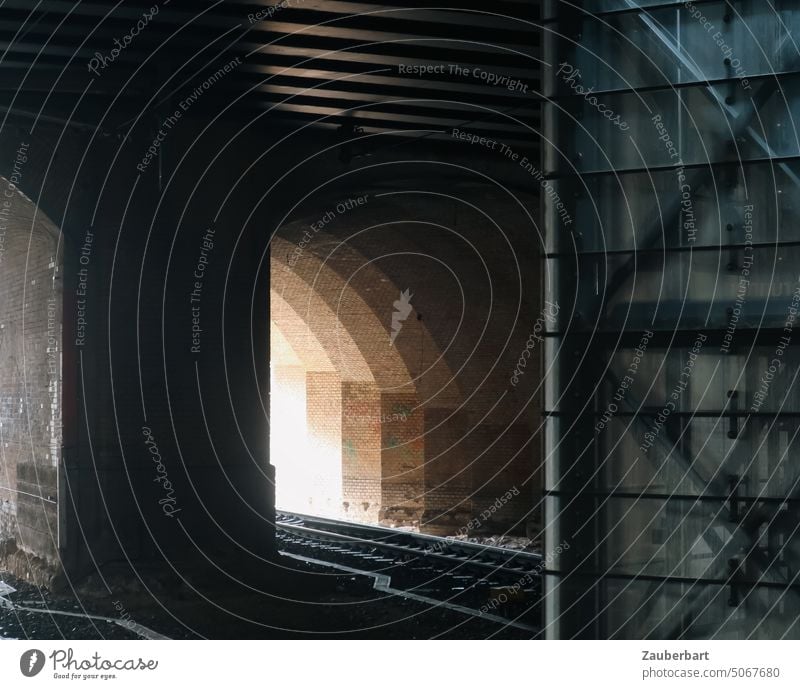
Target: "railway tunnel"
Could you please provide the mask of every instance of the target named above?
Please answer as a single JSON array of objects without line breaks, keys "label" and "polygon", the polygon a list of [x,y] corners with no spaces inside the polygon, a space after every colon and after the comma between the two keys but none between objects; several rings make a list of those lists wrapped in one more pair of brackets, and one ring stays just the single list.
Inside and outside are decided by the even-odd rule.
[{"label": "railway tunnel", "polygon": [[[539,83],[535,33],[516,2],[483,21],[457,8],[423,11],[317,2],[258,13],[251,3],[221,3],[195,16],[195,3],[175,0],[154,10],[137,2],[117,6],[93,0],[68,8],[56,1],[32,10],[20,2],[0,9],[3,28],[34,22],[35,30],[8,37],[11,62],[0,64],[0,85],[9,96],[0,128],[0,158],[11,205],[1,208],[3,277],[0,321],[2,481],[0,485],[0,571],[60,595],[134,587],[147,599],[169,588],[172,601],[192,597],[211,619],[217,597],[283,591],[286,541],[275,509],[426,537],[534,542],[542,533],[539,346],[530,329],[541,313],[538,200],[529,172],[503,158],[538,159],[537,106],[521,97]],[[422,67],[442,61],[473,64],[486,78],[453,72],[444,102],[436,103],[443,70]],[[502,38],[499,48],[474,43],[488,21]],[[292,582],[312,582],[302,596],[327,590],[318,578],[297,574]],[[108,49],[131,23],[138,29],[124,48]],[[514,73],[515,89],[488,81]],[[267,613],[246,627],[257,634]],[[314,65],[291,65],[303,53]]]},{"label": "railway tunnel", "polygon": [[[513,236],[524,226],[524,216],[514,217],[513,201],[497,194],[480,209],[468,200],[471,194],[489,192],[489,187],[464,180],[440,189],[419,189],[417,179],[404,190],[365,192],[350,203],[331,199],[329,208],[281,228],[271,243],[272,406],[271,453],[276,469],[276,505],[297,511],[452,535],[472,522],[475,534],[523,534],[536,530],[540,517],[535,501],[540,484],[538,447],[531,441],[537,421],[536,396],[523,394],[535,386],[511,387],[512,372],[530,334],[520,315],[535,312],[539,285],[519,273],[505,279],[507,267],[531,262],[531,253],[520,252]],[[497,509],[493,503],[506,494],[525,496]],[[313,465],[308,476],[304,462]]]}]

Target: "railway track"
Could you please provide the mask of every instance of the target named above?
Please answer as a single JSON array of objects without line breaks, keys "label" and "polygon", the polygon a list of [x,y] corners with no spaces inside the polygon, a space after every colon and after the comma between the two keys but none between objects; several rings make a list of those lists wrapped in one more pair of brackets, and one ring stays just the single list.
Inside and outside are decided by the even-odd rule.
[{"label": "railway track", "polygon": [[522,628],[535,634],[540,628],[540,613],[542,556],[536,553],[500,548],[394,529],[279,511],[276,524],[279,547],[284,555],[374,577],[375,588],[385,592],[424,601],[480,617],[497,624]]}]

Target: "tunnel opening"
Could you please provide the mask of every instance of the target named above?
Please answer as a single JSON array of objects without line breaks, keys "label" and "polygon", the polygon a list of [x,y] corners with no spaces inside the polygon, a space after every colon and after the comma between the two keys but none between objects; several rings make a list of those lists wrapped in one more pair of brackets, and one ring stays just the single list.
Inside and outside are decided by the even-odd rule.
[{"label": "tunnel opening", "polygon": [[[271,331],[270,456],[276,472],[276,507],[284,510],[369,523],[417,526],[421,515],[422,482],[410,472],[402,472],[394,481],[405,481],[404,489],[390,509],[386,506],[388,483],[384,480],[383,407],[395,394],[414,404],[414,388],[409,375],[388,337],[380,320],[363,297],[364,289],[346,279],[335,269],[336,261],[323,263],[311,250],[302,258],[288,239],[276,238],[272,241]],[[281,267],[277,256],[289,255],[291,260]]]},{"label": "tunnel opening", "polygon": [[271,323],[271,364],[270,368],[271,402],[271,422],[270,453],[276,473],[276,507],[281,510],[332,517],[342,517],[342,451],[340,422],[341,402],[336,393],[341,383],[336,372],[310,369],[293,348],[274,319]]},{"label": "tunnel opening", "polygon": [[[531,336],[520,310],[540,311],[538,290],[533,285],[521,300],[519,283],[503,279],[510,259],[490,226],[457,197],[437,197],[433,211],[429,198],[389,201],[364,193],[365,203],[328,202],[334,214],[318,211],[282,226],[271,240],[270,337],[270,456],[274,469],[277,510],[532,549],[538,544],[539,487],[537,429],[538,364],[534,355],[526,378],[511,375]],[[489,298],[493,294],[516,297],[517,310]],[[484,273],[490,288],[475,278]]]}]

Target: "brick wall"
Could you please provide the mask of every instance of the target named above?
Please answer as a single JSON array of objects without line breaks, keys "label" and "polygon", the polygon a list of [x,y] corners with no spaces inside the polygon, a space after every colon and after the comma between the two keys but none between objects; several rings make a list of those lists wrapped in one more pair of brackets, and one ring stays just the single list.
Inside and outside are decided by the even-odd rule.
[{"label": "brick wall", "polygon": [[[525,422],[504,425],[488,423],[477,427],[474,432],[476,451],[472,474],[473,515],[481,516],[477,530],[496,533],[510,530],[519,532],[532,530],[527,525],[536,526],[541,510],[539,488],[542,482],[541,467],[534,461],[539,459],[538,445]],[[512,498],[504,499],[510,490]]]},{"label": "brick wall", "polygon": [[472,509],[472,500],[470,495],[472,471],[471,462],[474,458],[470,451],[471,446],[465,439],[470,426],[467,412],[460,410],[444,409],[428,406],[424,410],[425,429],[424,448],[425,455],[424,470],[425,504],[424,523],[428,532],[441,532],[450,533],[469,520]]},{"label": "brick wall", "polygon": [[374,383],[348,382],[342,384],[342,452],[343,474],[343,515],[348,519],[373,523],[378,521],[381,502],[381,431],[383,423],[380,391]]},{"label": "brick wall", "polygon": [[4,180],[0,184],[0,541],[15,539],[18,548],[49,563],[56,562],[58,545],[57,511],[58,497],[58,469],[61,441],[61,358],[62,292],[58,235],[56,228],[40,213],[34,218],[34,205]]},{"label": "brick wall", "polygon": [[381,423],[382,454],[381,458],[382,486],[382,505],[380,515],[382,521],[393,524],[419,526],[425,507],[424,484],[424,434],[425,424],[424,414],[414,394],[398,392],[383,392],[381,400],[381,414],[392,421]]}]

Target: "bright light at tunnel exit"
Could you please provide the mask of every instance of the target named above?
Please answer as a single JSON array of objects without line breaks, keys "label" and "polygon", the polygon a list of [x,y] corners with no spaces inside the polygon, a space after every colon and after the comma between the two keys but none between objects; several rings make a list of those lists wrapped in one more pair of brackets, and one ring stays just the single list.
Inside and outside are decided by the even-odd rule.
[{"label": "bright light at tunnel exit", "polygon": [[[271,380],[270,405],[270,459],[275,468],[276,498],[276,508],[284,510],[325,516],[342,517],[341,444],[308,426],[308,401],[306,383],[306,370],[303,366],[281,365],[281,361],[272,361],[270,366]],[[341,423],[341,419],[331,419],[335,423]]]}]

